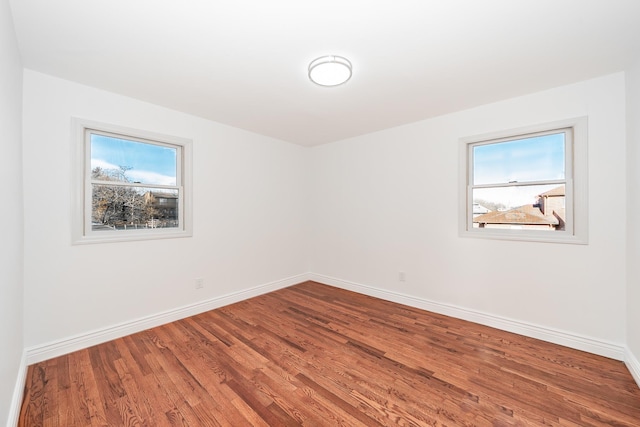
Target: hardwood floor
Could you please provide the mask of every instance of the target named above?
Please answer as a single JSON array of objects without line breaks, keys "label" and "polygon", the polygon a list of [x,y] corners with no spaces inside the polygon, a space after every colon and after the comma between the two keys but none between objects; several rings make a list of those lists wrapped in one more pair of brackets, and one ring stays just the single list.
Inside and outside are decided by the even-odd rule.
[{"label": "hardwood floor", "polygon": [[539,426],[640,426],[640,390],[621,362],[312,282],[308,282],[30,366],[19,426],[315,426]]}]

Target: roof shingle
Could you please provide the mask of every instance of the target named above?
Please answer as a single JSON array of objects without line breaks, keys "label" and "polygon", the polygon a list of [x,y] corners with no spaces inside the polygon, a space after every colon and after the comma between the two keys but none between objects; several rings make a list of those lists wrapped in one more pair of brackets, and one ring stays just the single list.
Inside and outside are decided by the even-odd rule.
[{"label": "roof shingle", "polygon": [[496,224],[510,224],[533,225],[558,225],[559,222],[557,218],[552,215],[543,215],[539,208],[533,205],[525,205],[506,211],[495,211],[484,214],[474,218],[473,223]]}]

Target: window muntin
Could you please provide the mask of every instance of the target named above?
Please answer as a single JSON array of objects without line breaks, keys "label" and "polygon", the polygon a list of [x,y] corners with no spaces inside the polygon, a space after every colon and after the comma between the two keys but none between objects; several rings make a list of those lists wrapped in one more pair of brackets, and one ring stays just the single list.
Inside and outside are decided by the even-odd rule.
[{"label": "window muntin", "polygon": [[586,155],[586,118],[477,137],[461,139],[462,196],[464,200],[461,205],[461,236],[474,237],[576,243],[586,243],[587,228]]},{"label": "window muntin", "polygon": [[76,119],[78,144],[77,158],[82,160],[82,166],[77,169],[79,178],[74,229],[74,243],[86,243],[108,241],[140,240],[173,237],[191,236],[190,193],[186,193],[190,186],[190,141]]}]

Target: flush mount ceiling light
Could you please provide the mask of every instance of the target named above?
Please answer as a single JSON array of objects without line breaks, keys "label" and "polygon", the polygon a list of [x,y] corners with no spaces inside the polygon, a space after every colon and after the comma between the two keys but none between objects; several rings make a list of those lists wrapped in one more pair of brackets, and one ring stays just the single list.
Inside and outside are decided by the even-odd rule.
[{"label": "flush mount ceiling light", "polygon": [[352,66],[349,60],[343,57],[331,55],[318,58],[311,62],[308,69],[308,76],[311,81],[321,86],[325,86],[329,87],[341,85],[348,81],[352,75]]}]

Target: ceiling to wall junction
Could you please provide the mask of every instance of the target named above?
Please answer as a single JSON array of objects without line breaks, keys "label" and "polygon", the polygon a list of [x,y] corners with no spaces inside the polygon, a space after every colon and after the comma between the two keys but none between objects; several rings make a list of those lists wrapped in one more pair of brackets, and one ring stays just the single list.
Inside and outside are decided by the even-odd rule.
[{"label": "ceiling to wall junction", "polygon": [[[10,0],[24,67],[139,99],[257,133],[306,146],[330,142],[622,70],[640,55],[640,2],[636,0],[482,0],[414,1],[328,0],[314,5],[296,0],[178,1],[160,0],[56,0]],[[330,54],[345,56],[353,63],[353,77],[346,85],[323,89],[307,79],[307,66],[314,58]]]}]

